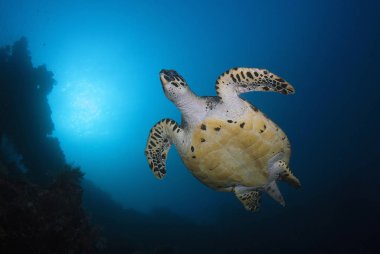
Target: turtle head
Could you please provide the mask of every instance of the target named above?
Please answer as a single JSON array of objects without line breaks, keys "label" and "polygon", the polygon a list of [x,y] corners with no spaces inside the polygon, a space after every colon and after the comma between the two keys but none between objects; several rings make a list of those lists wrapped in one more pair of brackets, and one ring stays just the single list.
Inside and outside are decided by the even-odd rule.
[{"label": "turtle head", "polygon": [[160,78],[165,94],[169,99],[175,103],[176,103],[188,94],[190,90],[185,80],[174,70],[161,70],[160,74]]}]

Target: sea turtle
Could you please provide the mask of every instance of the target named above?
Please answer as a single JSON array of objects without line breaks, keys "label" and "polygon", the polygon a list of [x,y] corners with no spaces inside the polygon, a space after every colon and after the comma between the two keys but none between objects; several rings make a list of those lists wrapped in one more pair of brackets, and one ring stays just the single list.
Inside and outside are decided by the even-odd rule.
[{"label": "sea turtle", "polygon": [[265,191],[282,205],[286,205],[276,183],[277,180],[283,180],[298,188],[300,184],[299,180],[293,175],[288,166],[291,151],[288,139],[284,132],[253,105],[239,97],[239,94],[252,91],[272,91],[284,94],[292,94],[296,91],[287,81],[265,69],[251,68],[233,68],[220,75],[216,82],[216,88],[217,96],[209,96],[201,97],[194,94],[189,87],[183,77],[173,70],[162,70],[159,75],[165,95],[170,100],[178,107],[182,114],[182,121],[181,125],[170,119],[164,119],[160,121],[151,129],[146,146],[145,153],[150,167],[157,178],[162,179],[166,173],[166,161],[171,144],[175,145],[183,162],[195,177],[208,186],[219,191],[233,192],[248,211],[255,211],[260,207],[261,192]]}]

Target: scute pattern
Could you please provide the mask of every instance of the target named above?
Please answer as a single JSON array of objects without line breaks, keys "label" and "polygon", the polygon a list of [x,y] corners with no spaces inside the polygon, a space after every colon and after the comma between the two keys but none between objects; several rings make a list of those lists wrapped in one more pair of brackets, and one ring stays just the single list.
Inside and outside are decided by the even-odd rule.
[{"label": "scute pattern", "polygon": [[245,115],[238,119],[225,119],[207,118],[198,126],[194,128],[191,146],[187,153],[181,155],[185,164],[196,177],[202,182],[215,189],[220,190],[237,185],[241,185],[253,187],[258,187],[267,183],[268,179],[267,161],[277,153],[283,152],[287,162],[290,155],[290,144],[284,132],[280,129],[271,121],[262,114],[251,109],[248,109]]}]

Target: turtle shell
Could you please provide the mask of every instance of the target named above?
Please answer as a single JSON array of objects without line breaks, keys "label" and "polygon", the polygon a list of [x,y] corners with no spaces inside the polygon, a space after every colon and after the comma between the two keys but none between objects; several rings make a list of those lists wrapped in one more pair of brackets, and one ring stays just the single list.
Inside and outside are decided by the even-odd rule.
[{"label": "turtle shell", "polygon": [[250,187],[259,187],[267,184],[269,175],[268,168],[268,162],[272,157],[281,152],[283,153],[283,160],[288,164],[290,155],[290,144],[284,132],[274,123],[260,112],[249,108],[242,116],[237,119],[229,119],[207,118],[200,124],[194,128],[191,134],[191,143],[187,151],[182,154],[182,159],[195,177],[208,186],[218,190],[239,185]]}]

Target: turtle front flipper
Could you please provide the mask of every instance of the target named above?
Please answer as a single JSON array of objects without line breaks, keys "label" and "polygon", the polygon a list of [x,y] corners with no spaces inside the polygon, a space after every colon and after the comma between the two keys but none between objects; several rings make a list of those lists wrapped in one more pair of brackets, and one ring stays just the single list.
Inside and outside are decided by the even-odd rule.
[{"label": "turtle front flipper", "polygon": [[261,202],[261,193],[258,191],[253,191],[239,192],[235,191],[235,194],[236,196],[244,206],[246,210],[254,212],[258,210],[260,206]]},{"label": "turtle front flipper", "polygon": [[224,100],[231,96],[252,91],[269,91],[278,92],[284,94],[292,94],[296,91],[289,83],[280,77],[273,73],[272,73],[265,69],[251,68],[234,68],[227,71],[220,75],[216,82],[216,87],[217,95]]},{"label": "turtle front flipper", "polygon": [[151,130],[150,132],[145,150],[145,154],[147,158],[148,163],[154,174],[158,179],[162,179],[166,173],[166,161],[170,147],[176,140],[180,134],[181,130],[177,123],[173,120],[169,119],[163,119],[156,124]]}]

